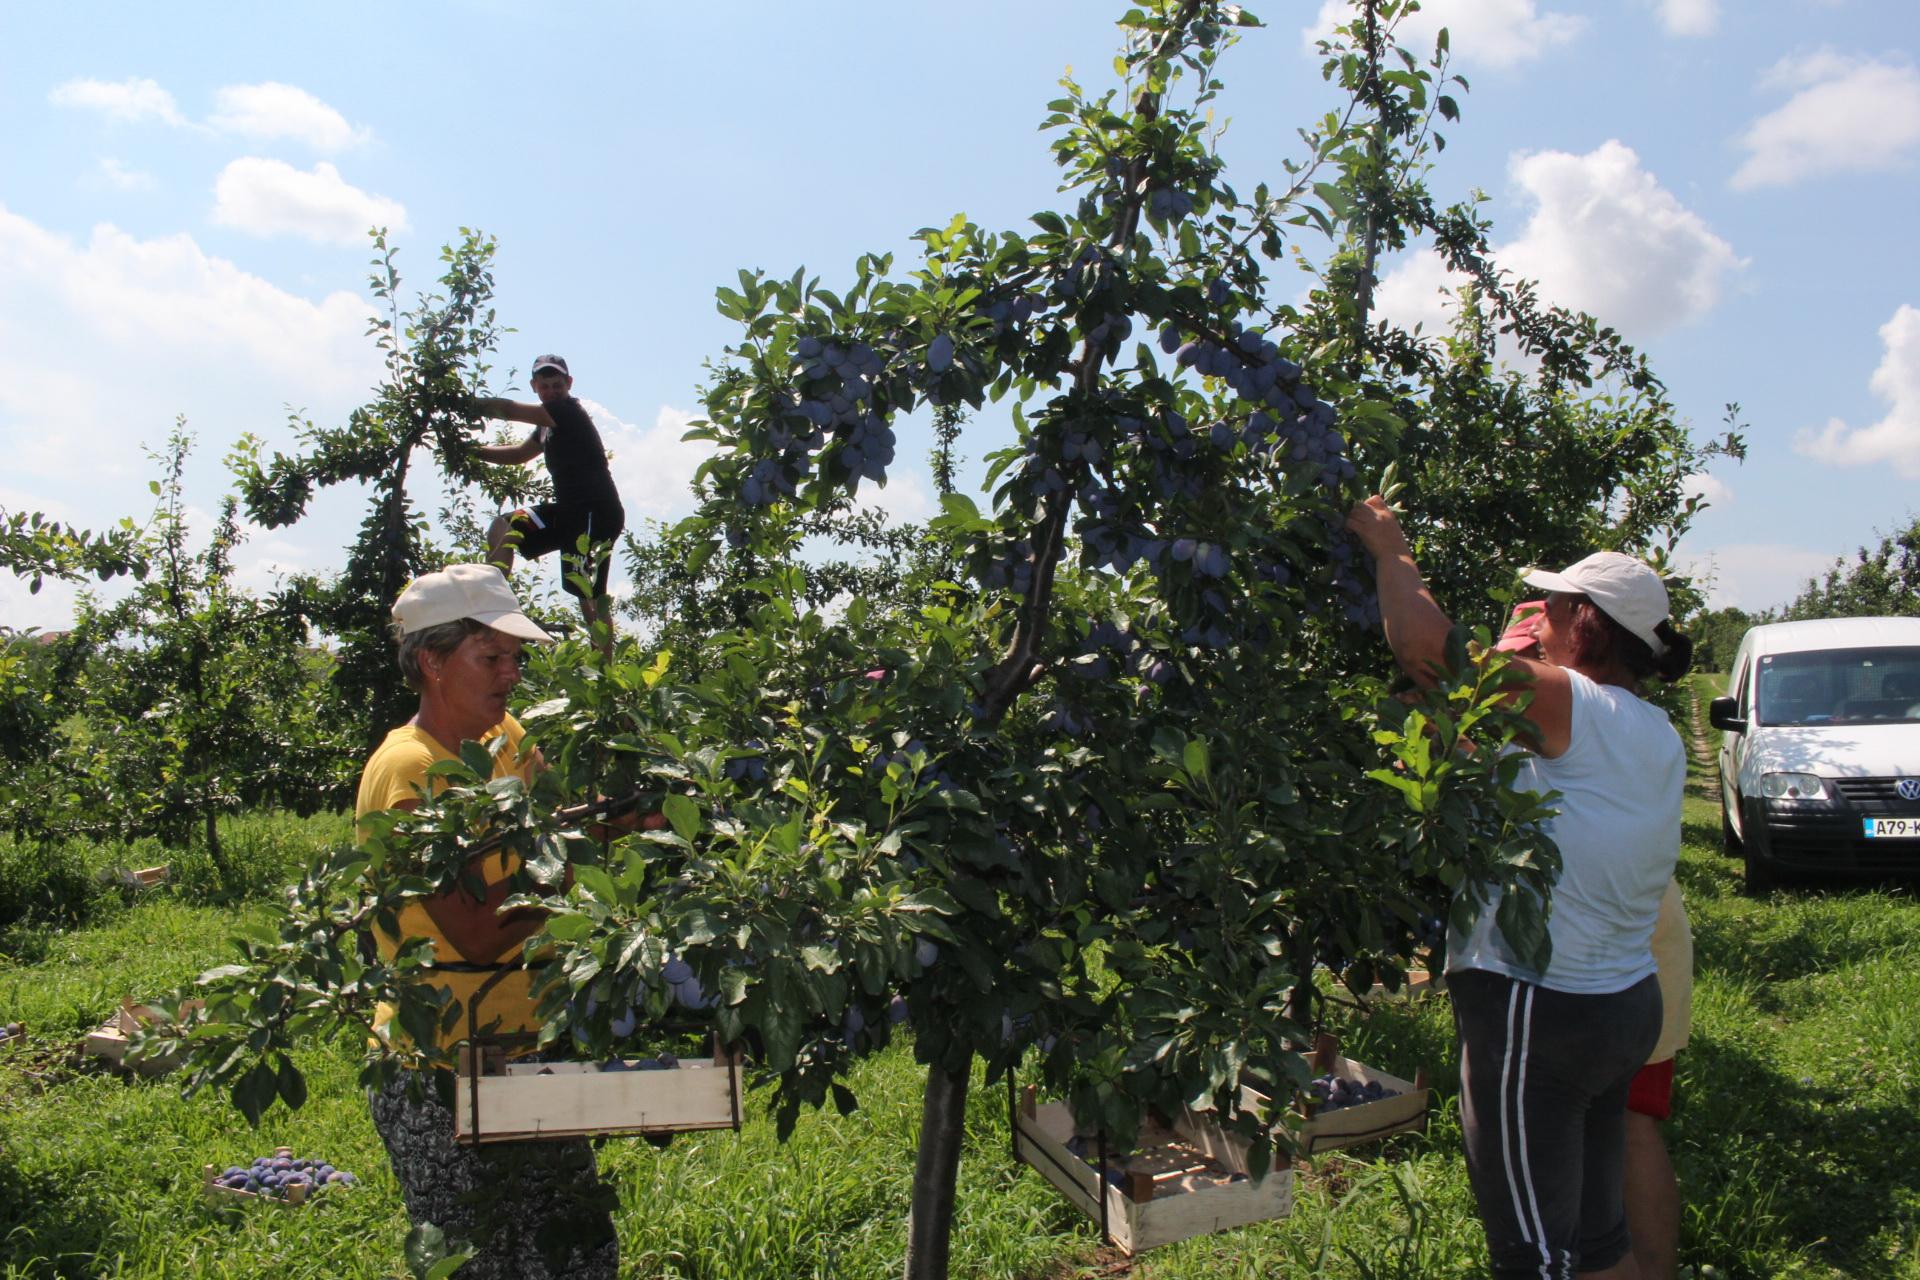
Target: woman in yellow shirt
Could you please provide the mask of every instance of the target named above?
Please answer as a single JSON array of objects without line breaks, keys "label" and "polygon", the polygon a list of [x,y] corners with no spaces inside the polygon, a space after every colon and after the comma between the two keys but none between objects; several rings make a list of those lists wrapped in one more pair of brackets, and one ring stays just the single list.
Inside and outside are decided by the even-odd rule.
[{"label": "woman in yellow shirt", "polygon": [[[453,1116],[435,1083],[425,1081],[417,1099],[404,1080],[371,1093],[370,1106],[414,1223],[438,1225],[450,1242],[478,1250],[459,1274],[479,1280],[537,1280],[555,1276],[611,1280],[617,1273],[617,1249],[611,1216],[614,1193],[599,1180],[591,1146],[583,1140],[460,1145],[453,1139]],[[358,819],[384,809],[415,807],[428,787],[427,770],[437,760],[453,758],[462,743],[507,735],[508,747],[497,755],[495,775],[530,779],[543,765],[536,751],[521,751],[522,728],[507,711],[508,697],[519,680],[522,645],[551,639],[526,616],[501,572],[492,565],[461,564],[419,578],[404,591],[393,608],[401,672],[421,699],[415,717],[388,733],[363,770],[356,809]],[[463,1006],[540,926],[540,912],[524,908],[500,914],[514,862],[485,858],[486,898],[454,889],[406,906],[398,918],[399,936],[376,933],[374,942],[390,957],[405,938],[426,937],[435,942],[436,977]],[[488,990],[478,1019],[493,1035],[538,1029],[526,974],[514,970]]]}]

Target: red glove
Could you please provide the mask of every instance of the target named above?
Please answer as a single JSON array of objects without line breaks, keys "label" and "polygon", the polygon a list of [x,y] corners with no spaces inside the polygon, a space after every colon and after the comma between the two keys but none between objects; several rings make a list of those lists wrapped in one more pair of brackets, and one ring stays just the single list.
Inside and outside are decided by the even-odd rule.
[{"label": "red glove", "polygon": [[1508,626],[1493,647],[1498,650],[1533,657],[1539,656],[1538,630],[1545,617],[1545,602],[1540,600],[1522,602],[1515,605]]}]

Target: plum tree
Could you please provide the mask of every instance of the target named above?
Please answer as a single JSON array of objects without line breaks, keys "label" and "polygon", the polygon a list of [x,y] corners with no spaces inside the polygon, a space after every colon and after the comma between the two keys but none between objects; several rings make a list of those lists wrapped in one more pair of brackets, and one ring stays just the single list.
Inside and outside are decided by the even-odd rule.
[{"label": "plum tree", "polygon": [[[1685,522],[1678,481],[1695,456],[1641,360],[1590,319],[1545,311],[1493,267],[1478,223],[1434,211],[1417,182],[1436,115],[1451,118],[1443,44],[1429,63],[1391,45],[1398,0],[1369,0],[1329,46],[1327,68],[1355,109],[1317,134],[1283,190],[1231,186],[1209,133],[1220,57],[1253,16],[1216,0],[1152,0],[1122,15],[1121,85],[1099,93],[1068,80],[1046,119],[1071,205],[1035,215],[1030,232],[991,232],[962,216],[921,231],[922,261],[900,277],[887,256],[862,256],[845,289],[745,272],[717,298],[742,335],[716,363],[693,434],[715,447],[698,480],[702,510],[659,541],[685,554],[673,592],[664,555],[648,561],[654,600],[691,602],[663,648],[625,642],[610,661],[572,640],[532,656],[524,720],[553,767],[529,785],[497,780],[478,745],[435,769],[446,790],[313,871],[275,930],[201,985],[209,1013],[186,1030],[197,1082],[226,1086],[251,1114],[288,1090],[283,1046],[295,1034],[359,1032],[376,998],[393,1000],[409,1041],[371,1054],[369,1079],[404,1063],[446,1066],[463,1012],[421,981],[424,947],[362,962],[342,939],[410,899],[458,884],[477,851],[520,857],[518,906],[544,907],[546,927],[527,942],[547,1044],[566,1036],[592,1059],[611,1057],[619,1011],[635,1008],[650,1027],[687,1019],[751,1050],[770,1079],[783,1135],[803,1105],[855,1106],[846,1071],[905,1027],[928,1073],[908,1247],[909,1277],[945,1274],[963,1108],[973,1072],[1029,1072],[1122,1150],[1148,1110],[1198,1104],[1248,1139],[1258,1175],[1278,1139],[1240,1100],[1244,1085],[1286,1102],[1308,1087],[1323,965],[1356,991],[1391,982],[1485,901],[1518,951],[1539,957],[1556,852],[1538,829],[1544,805],[1511,789],[1518,729],[1497,652],[1474,658],[1462,630],[1433,689],[1392,697],[1366,565],[1341,525],[1346,506],[1403,461],[1408,525],[1444,553],[1438,583],[1456,617],[1486,616],[1490,569],[1596,530],[1618,489],[1637,495],[1617,544],[1639,545]],[[850,499],[889,476],[914,411],[932,410],[943,507],[897,556],[887,590],[826,594],[801,542],[857,526]],[[1539,363],[1538,383],[1497,371],[1481,338],[1423,339],[1369,319],[1373,258],[1418,234],[1439,236],[1479,289],[1471,324],[1504,327]],[[1015,442],[990,456],[984,502],[954,490],[949,446],[988,402],[1005,405]],[[1501,450],[1527,450],[1565,504],[1544,510],[1493,466],[1478,416],[1498,418]],[[1270,278],[1304,231],[1332,245],[1306,307]],[[1501,539],[1472,576],[1450,514],[1498,509]],[[590,835],[603,796],[660,808],[664,828]]]}]

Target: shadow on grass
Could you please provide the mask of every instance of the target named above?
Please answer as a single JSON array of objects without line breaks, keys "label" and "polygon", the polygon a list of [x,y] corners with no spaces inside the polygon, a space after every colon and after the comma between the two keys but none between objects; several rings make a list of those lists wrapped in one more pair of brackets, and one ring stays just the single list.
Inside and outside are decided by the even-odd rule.
[{"label": "shadow on grass", "polygon": [[91,1211],[71,1198],[71,1183],[52,1172],[25,1173],[0,1148],[0,1262],[27,1275],[83,1278],[96,1275],[99,1257],[107,1241],[100,1225],[109,1219],[107,1215]]},{"label": "shadow on grass", "polygon": [[[1892,950],[1913,946],[1916,922],[1912,912],[1885,910],[1888,900],[1884,887],[1868,884],[1810,890],[1785,890],[1788,899],[1755,905],[1762,918],[1727,921],[1710,918],[1694,920],[1695,972],[1712,972],[1730,979],[1764,984],[1787,982],[1878,959]],[[1829,912],[1804,909],[1815,905],[1838,908],[1844,915],[1837,920]],[[1846,910],[1857,903],[1859,911]]]},{"label": "shadow on grass", "polygon": [[1682,1262],[1734,1268],[1733,1274],[1770,1275],[1774,1272],[1740,1268],[1784,1264],[1783,1244],[1849,1275],[1885,1274],[1886,1257],[1873,1255],[1873,1242],[1911,1229],[1910,1206],[1920,1194],[1920,1175],[1909,1155],[1920,1142],[1920,1118],[1911,1107],[1872,1103],[1807,1078],[1796,1079],[1743,1046],[1697,1035],[1679,1057],[1675,1118],[1668,1136],[1680,1179],[1684,1210]]}]

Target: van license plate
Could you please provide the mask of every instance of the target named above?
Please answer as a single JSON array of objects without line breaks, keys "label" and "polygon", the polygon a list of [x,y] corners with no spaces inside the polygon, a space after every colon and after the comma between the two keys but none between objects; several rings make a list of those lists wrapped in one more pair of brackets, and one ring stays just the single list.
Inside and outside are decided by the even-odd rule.
[{"label": "van license plate", "polygon": [[1864,833],[1867,838],[1920,838],[1920,817],[1914,818],[1863,818]]}]

